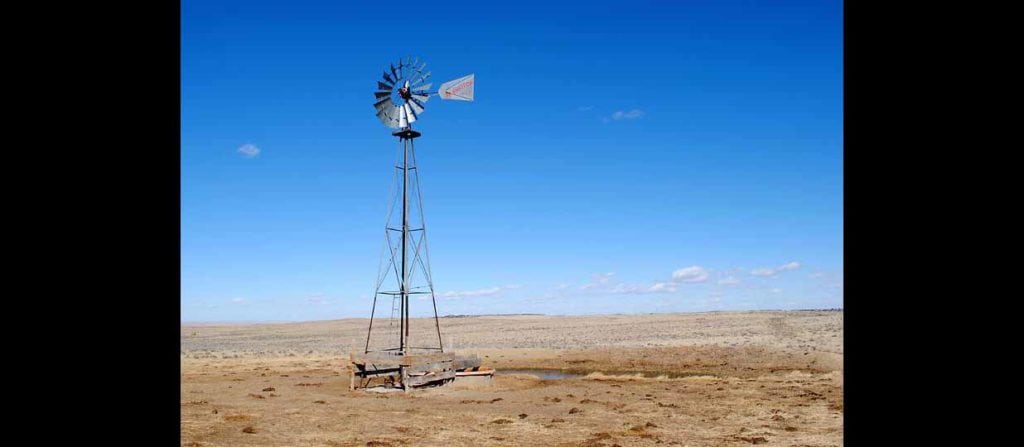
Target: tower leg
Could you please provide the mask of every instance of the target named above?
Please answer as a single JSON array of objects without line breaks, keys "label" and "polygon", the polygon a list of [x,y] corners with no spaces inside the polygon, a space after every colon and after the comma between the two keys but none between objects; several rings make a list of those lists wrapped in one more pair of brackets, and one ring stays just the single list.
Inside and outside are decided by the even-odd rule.
[{"label": "tower leg", "polygon": [[408,154],[409,140],[402,138],[403,150],[403,197],[402,224],[401,233],[402,237],[401,256],[401,272],[402,276],[401,283],[401,316],[400,316],[402,323],[400,327],[401,334],[400,339],[401,350],[403,355],[407,355],[409,330],[408,321],[408,295],[409,289],[408,280],[409,278],[407,266],[407,242],[409,237],[408,230]]}]

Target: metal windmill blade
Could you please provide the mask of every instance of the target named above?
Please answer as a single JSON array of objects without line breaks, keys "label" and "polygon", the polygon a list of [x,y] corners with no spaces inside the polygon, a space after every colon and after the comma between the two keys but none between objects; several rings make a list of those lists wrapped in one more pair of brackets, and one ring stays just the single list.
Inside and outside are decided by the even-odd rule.
[{"label": "metal windmill blade", "polygon": [[[416,86],[423,83],[424,82],[430,77],[431,73],[432,72],[427,72],[422,76],[418,78],[413,81],[413,85]],[[421,87],[414,87],[415,89],[419,89]]]},{"label": "metal windmill blade", "polygon": [[431,87],[432,84],[425,84],[425,85],[411,89],[411,90],[413,94],[422,95],[428,95],[431,93],[427,90]]}]

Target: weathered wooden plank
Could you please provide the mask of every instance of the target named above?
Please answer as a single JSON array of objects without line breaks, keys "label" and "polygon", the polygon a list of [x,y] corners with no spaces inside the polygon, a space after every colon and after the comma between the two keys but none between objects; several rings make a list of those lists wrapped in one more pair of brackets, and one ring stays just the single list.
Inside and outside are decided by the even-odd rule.
[{"label": "weathered wooden plank", "polygon": [[448,379],[454,379],[457,373],[453,370],[448,370],[443,372],[419,376],[403,377],[403,383],[407,388],[412,387],[421,386],[436,381]]},{"label": "weathered wooden plank", "polygon": [[450,353],[420,353],[399,358],[401,366],[409,366],[426,363],[441,361],[451,361],[454,359],[454,355]]},{"label": "weathered wooden plank", "polygon": [[376,352],[364,353],[352,352],[350,355],[350,361],[354,363],[367,364],[400,364],[404,366],[408,366],[413,364],[424,363],[454,359],[454,354],[450,353],[442,353],[420,352],[406,356],[398,355],[397,352]]},{"label": "weathered wooden plank", "polygon": [[350,354],[350,361],[353,363],[366,364],[397,364],[401,361],[403,357],[399,355],[395,355],[391,353],[383,352],[358,353],[354,352]]},{"label": "weathered wooden plank", "polygon": [[449,369],[453,369],[453,362],[449,361],[439,361],[430,363],[414,364],[407,367],[410,373],[425,372],[437,371],[441,371]]}]

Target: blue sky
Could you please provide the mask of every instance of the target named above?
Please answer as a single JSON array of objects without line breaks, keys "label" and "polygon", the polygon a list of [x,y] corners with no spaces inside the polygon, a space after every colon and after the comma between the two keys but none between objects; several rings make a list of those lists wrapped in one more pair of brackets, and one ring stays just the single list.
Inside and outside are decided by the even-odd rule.
[{"label": "blue sky", "polygon": [[[475,72],[475,102],[430,100],[415,128],[423,133],[417,147],[439,314],[521,313],[577,314],[842,307],[843,257],[842,3],[837,1],[551,2],[419,2],[405,6],[384,6],[376,2],[183,0],[181,23],[181,321],[284,321],[363,317],[369,314],[397,142],[374,115],[372,93],[384,67],[406,54],[422,57],[438,82]],[[412,315],[427,315],[429,302],[413,301]]]}]

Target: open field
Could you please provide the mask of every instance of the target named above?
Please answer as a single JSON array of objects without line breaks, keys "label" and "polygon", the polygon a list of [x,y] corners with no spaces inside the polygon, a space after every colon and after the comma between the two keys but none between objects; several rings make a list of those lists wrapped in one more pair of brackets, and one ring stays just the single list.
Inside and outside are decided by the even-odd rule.
[{"label": "open field", "polygon": [[[594,446],[717,445],[842,446],[843,408],[842,312],[796,311],[558,317],[548,316],[501,316],[440,319],[445,347],[462,354],[479,354],[485,365],[499,369],[555,369],[579,373],[579,377],[547,381],[528,375],[499,375],[490,381],[458,379],[453,385],[404,393],[349,392],[348,352],[365,344],[366,319],[259,325],[183,325],[181,329],[181,437],[185,446],[284,445],[307,446],[514,446]],[[429,337],[434,320],[413,320],[414,336]]]}]

